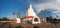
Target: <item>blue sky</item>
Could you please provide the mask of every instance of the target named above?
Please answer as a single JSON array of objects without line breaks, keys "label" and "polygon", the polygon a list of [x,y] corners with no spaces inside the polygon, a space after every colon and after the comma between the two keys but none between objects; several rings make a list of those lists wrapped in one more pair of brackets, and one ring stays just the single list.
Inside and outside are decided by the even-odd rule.
[{"label": "blue sky", "polygon": [[20,10],[21,11],[23,12],[20,12],[24,15],[23,13],[25,13],[25,10],[29,7],[29,3],[25,0],[0,0],[0,17],[11,17],[14,11],[15,12],[16,12]]},{"label": "blue sky", "polygon": [[[25,16],[25,14],[28,8],[29,8],[30,3],[29,4],[30,0],[27,1],[27,0],[0,0],[0,17],[8,17],[8,18],[13,17],[13,12],[18,12],[20,10],[21,11],[21,16]],[[32,0],[31,4],[32,4],[33,8],[37,15],[39,16],[40,13],[39,12],[41,12],[41,11],[38,11],[38,9],[36,9],[35,5],[41,4],[41,3],[44,3],[47,2],[48,3],[49,0],[45,0],[45,2],[44,2],[44,0]],[[45,16],[51,16],[52,15],[52,12],[47,10],[45,14]],[[40,6],[41,7],[41,6]],[[39,7],[38,8],[39,8]],[[42,7],[43,8],[43,7]],[[43,9],[42,9],[43,10]],[[38,13],[37,13],[38,12]]]}]

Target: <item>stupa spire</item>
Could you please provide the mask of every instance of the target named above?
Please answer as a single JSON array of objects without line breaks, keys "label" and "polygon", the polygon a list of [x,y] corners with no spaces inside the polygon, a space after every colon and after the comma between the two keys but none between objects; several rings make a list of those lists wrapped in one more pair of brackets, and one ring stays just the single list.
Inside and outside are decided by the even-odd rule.
[{"label": "stupa spire", "polygon": [[37,16],[32,7],[32,4],[30,4],[30,6],[28,10],[27,11],[26,16],[29,16],[27,17],[32,16],[37,17]]},{"label": "stupa spire", "polygon": [[30,9],[32,9],[32,5],[30,3]]}]

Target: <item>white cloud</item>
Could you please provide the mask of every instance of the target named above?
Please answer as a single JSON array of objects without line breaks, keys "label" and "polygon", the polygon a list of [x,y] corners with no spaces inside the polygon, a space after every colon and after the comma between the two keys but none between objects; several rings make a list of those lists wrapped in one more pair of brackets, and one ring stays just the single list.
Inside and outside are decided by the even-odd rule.
[{"label": "white cloud", "polygon": [[53,9],[52,13],[54,16],[54,12],[57,16],[58,14],[60,18],[60,0],[47,0],[49,1],[45,1],[42,3],[34,4],[33,6],[35,9],[35,11],[36,9],[38,14],[41,10],[47,9],[45,8],[49,8]]}]

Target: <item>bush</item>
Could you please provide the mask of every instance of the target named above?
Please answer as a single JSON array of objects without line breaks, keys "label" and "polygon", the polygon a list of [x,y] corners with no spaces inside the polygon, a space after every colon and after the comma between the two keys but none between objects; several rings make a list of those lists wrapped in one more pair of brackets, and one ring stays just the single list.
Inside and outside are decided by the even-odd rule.
[{"label": "bush", "polygon": [[19,26],[14,27],[17,28],[23,28],[25,27]]},{"label": "bush", "polygon": [[40,28],[38,26],[34,26],[33,28]]}]

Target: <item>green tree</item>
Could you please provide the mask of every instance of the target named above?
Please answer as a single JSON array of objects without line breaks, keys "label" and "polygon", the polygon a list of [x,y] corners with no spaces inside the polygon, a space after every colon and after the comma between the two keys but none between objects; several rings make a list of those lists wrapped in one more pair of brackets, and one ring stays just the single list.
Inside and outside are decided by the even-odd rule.
[{"label": "green tree", "polygon": [[9,19],[7,17],[3,17],[2,21],[3,20],[4,21],[8,21]]},{"label": "green tree", "polygon": [[46,17],[46,21],[49,22],[51,22],[53,20],[52,16],[48,16],[50,17]]}]

